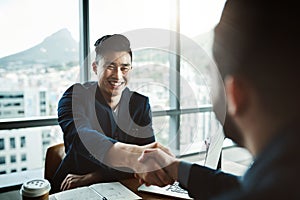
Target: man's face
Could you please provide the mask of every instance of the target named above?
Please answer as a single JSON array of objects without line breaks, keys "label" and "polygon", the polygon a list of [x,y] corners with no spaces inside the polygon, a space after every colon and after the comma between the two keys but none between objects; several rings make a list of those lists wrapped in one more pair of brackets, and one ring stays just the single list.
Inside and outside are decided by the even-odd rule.
[{"label": "man's face", "polygon": [[126,86],[128,82],[129,74],[131,67],[131,58],[129,53],[127,52],[107,52],[99,61],[97,68],[98,83],[102,92],[105,92],[107,96],[108,95],[112,97],[114,96],[121,95]]}]

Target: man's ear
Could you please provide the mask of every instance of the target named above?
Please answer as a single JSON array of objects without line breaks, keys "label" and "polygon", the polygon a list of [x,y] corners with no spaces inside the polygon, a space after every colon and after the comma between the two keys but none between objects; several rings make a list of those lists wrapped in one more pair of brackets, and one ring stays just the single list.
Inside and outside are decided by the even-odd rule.
[{"label": "man's ear", "polygon": [[92,64],[93,70],[97,76],[97,64],[95,60]]},{"label": "man's ear", "polygon": [[247,86],[246,82],[242,78],[233,76],[229,76],[225,78],[225,88],[227,97],[228,111],[232,116],[234,116],[242,114],[246,109],[249,102],[249,89]]}]

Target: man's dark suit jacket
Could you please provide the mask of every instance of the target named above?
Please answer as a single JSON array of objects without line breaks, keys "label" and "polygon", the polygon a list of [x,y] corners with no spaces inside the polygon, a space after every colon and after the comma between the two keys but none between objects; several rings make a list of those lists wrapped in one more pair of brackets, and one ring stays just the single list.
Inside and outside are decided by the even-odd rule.
[{"label": "man's dark suit jacket", "polygon": [[153,133],[151,112],[148,98],[135,92],[131,92],[127,87],[123,92],[117,111],[113,112],[104,99],[96,82],[88,82],[84,84],[75,84],[66,90],[59,102],[58,107],[58,121],[64,134],[64,141],[66,156],[63,160],[59,168],[51,181],[52,189],[51,193],[59,191],[60,185],[67,174],[71,173],[76,174],[84,174],[100,170],[102,175],[102,180],[107,181],[118,180],[132,176],[132,173],[127,173],[129,169],[125,172],[107,167],[103,161],[106,153],[113,144],[118,141],[130,144],[144,145],[155,141]]},{"label": "man's dark suit jacket", "polygon": [[[197,165],[190,165],[187,163],[181,163],[179,169],[179,181],[182,181],[184,187],[188,188],[190,195],[196,199],[233,200],[275,200],[279,199],[284,200],[300,200],[300,190],[299,186],[300,176],[298,172],[300,169],[300,136],[299,125],[292,125],[282,129],[279,133],[259,155],[255,159],[252,165],[243,177],[239,177],[213,170]],[[184,177],[183,174],[188,175],[188,177]]]}]

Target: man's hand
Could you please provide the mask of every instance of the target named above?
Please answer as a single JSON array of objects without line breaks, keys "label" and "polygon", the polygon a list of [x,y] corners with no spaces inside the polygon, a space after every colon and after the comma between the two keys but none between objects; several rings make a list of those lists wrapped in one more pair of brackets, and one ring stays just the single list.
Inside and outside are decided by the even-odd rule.
[{"label": "man's hand", "polygon": [[[155,148],[157,149],[146,149],[139,158],[138,157],[139,162],[147,164],[149,162],[153,162],[153,160],[155,164],[160,166],[162,171],[164,172],[164,177],[168,177],[168,178],[164,183],[172,184],[174,181],[178,179],[178,171],[179,163],[180,161],[173,156],[170,156],[170,155],[159,148]],[[157,171],[150,171],[140,174],[136,174],[135,177],[139,179],[140,183],[144,183],[147,185],[154,185],[163,186],[157,181],[152,181],[156,178],[161,178],[157,175]]]},{"label": "man's hand", "polygon": [[138,161],[134,168],[135,174],[135,178],[139,179],[140,184],[141,184],[145,183],[148,187],[148,185],[156,185],[162,187],[173,183],[174,179],[167,174],[166,172],[155,159],[151,158],[150,158],[141,162]]},{"label": "man's hand", "polygon": [[100,176],[101,177],[99,172],[94,172],[83,175],[69,174],[68,174],[61,184],[61,186],[60,188],[62,191],[72,189],[77,187],[89,185],[95,183],[100,180]]},{"label": "man's hand", "polygon": [[173,183],[174,181],[165,171],[161,165],[157,163],[156,159],[148,159],[141,162],[137,159],[148,149],[158,149],[163,152],[170,157],[174,157],[170,150],[159,143],[158,142],[154,142],[150,144],[142,146],[135,145],[118,142],[111,147],[106,155],[105,159],[105,163],[106,163],[111,167],[123,167],[128,168],[134,171],[136,177],[139,178],[141,183],[143,180],[147,180],[146,184],[151,184],[160,186],[164,186]]},{"label": "man's hand", "polygon": [[155,142],[151,143],[147,145],[142,146],[142,150],[144,150],[140,153],[143,153],[145,150],[150,149],[159,149],[161,150],[170,156],[175,157],[175,156],[171,151],[169,148],[165,147],[159,143],[158,142]]},{"label": "man's hand", "polygon": [[[130,161],[132,162],[132,168],[136,173],[135,172],[135,177],[139,179],[141,184],[144,183],[147,185],[157,185],[162,187],[173,183],[174,181],[165,171],[159,163],[154,159],[149,158],[151,159],[144,160],[144,162],[139,162],[139,160],[138,160],[143,153],[148,150],[158,149],[168,155],[168,156],[175,157],[170,150],[159,143],[158,142],[154,142],[143,146],[134,146],[136,147],[131,149],[132,157],[134,160]],[[147,179],[147,182],[142,181]]]}]

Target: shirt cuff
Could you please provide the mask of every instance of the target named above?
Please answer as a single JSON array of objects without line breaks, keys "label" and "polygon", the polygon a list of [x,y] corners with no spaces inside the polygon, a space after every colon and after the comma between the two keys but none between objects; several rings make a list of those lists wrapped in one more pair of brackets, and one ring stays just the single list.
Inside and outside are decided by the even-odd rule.
[{"label": "shirt cuff", "polygon": [[180,161],[178,171],[178,180],[183,187],[187,188],[188,184],[189,177],[191,166],[192,168],[192,163],[189,163],[184,161]]}]

